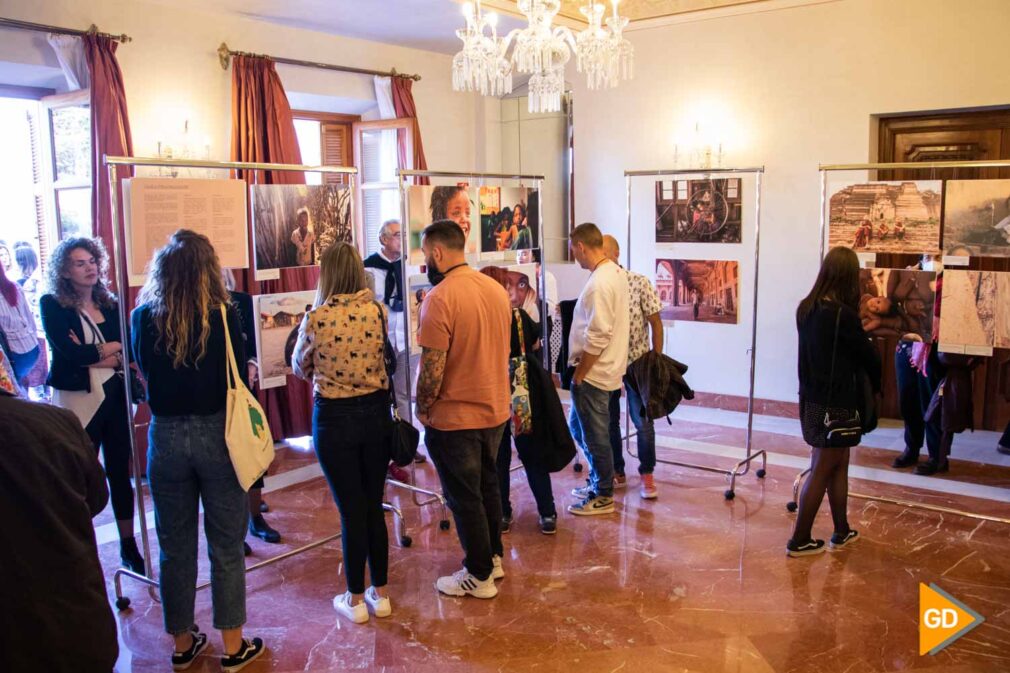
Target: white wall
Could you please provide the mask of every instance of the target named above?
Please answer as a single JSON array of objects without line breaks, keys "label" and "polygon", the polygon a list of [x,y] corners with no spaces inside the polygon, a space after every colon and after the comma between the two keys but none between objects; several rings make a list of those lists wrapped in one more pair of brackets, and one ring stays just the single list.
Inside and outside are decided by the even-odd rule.
[{"label": "white wall", "polygon": [[[687,23],[627,33],[635,48],[635,79],[612,90],[590,91],[575,77],[576,221],[594,221],[623,241],[626,233],[624,169],[672,168],[674,143],[698,120],[726,142],[726,165],[765,165],[762,216],[757,396],[790,401],[796,397],[794,307],[812,283],[818,267],[819,163],[868,161],[873,114],[1010,104],[1010,76],[1005,35],[1010,22],[1010,2],[1003,0],[843,0],[831,3]],[[634,211],[635,269],[652,276],[654,213],[648,207]],[[679,323],[669,336],[668,351],[676,355],[679,344],[705,339],[712,361],[724,362],[718,331],[695,329],[714,327]],[[702,391],[736,393],[735,381],[747,375],[731,366],[716,366],[710,374],[690,378],[693,386]],[[680,245],[675,251],[687,257],[696,256],[689,245]],[[747,257],[736,250],[725,257]],[[750,301],[742,289],[741,303]]]},{"label": "white wall", "polygon": [[[229,159],[230,149],[231,107],[231,74],[219,66],[216,49],[223,40],[236,50],[383,70],[395,67],[402,72],[416,72],[424,78],[413,87],[429,167],[436,169],[469,169],[475,165],[475,96],[451,91],[451,56],[286,27],[231,15],[147,3],[137,0],[3,0],[3,16],[82,29],[95,22],[104,31],[129,34],[134,41],[120,46],[117,52],[124,76],[136,155],[155,155],[159,139],[176,143],[186,120],[190,120],[190,142],[202,146],[209,143],[211,159]],[[336,107],[357,114],[374,107],[371,79],[367,77],[291,66],[277,66],[287,90],[334,112]],[[21,31],[0,30],[0,61],[32,65],[57,65],[42,35]]]}]

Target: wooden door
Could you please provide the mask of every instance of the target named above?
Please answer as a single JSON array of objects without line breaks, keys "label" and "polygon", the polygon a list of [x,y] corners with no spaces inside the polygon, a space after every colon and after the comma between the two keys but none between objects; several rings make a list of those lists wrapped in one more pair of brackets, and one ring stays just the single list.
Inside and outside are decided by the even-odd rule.
[{"label": "wooden door", "polygon": [[[923,162],[1010,159],[1010,108],[978,111],[880,117],[878,131],[878,156],[880,162]],[[997,350],[974,373],[975,426],[979,429],[1002,431],[1010,420],[1010,350]],[[890,171],[878,171],[877,180],[977,179],[1010,178],[1010,168],[955,169],[902,169]],[[896,339],[881,341],[881,353],[885,363],[884,391],[885,395],[883,414],[889,417],[899,417],[893,361]],[[915,255],[877,254],[877,267],[905,268],[918,260]],[[1010,259],[990,258],[972,258],[970,269],[1010,271]]]}]

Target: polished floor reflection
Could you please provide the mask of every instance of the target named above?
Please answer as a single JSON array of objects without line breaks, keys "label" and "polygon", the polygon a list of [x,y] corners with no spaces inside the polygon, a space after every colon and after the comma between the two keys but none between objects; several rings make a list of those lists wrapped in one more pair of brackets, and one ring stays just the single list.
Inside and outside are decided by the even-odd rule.
[{"label": "polished floor reflection", "polygon": [[[513,472],[512,490],[517,519],[506,539],[505,577],[496,600],[442,598],[432,589],[435,577],[459,568],[461,555],[454,531],[440,531],[438,507],[416,507],[405,493],[389,488],[389,499],[404,510],[412,547],[392,546],[390,584],[394,615],[359,627],[337,617],[329,601],[343,583],[338,541],[248,574],[248,633],[263,637],[271,651],[247,671],[383,671],[387,673],[688,671],[741,673],[923,671],[958,673],[1010,670],[1010,525],[856,499],[850,503],[850,520],[864,536],[851,550],[805,559],[787,559],[783,550],[794,517],[786,511],[794,477],[807,456],[801,441],[771,426],[756,435],[756,445],[773,451],[765,481],[750,474],[738,480],[735,501],[724,501],[722,476],[668,466],[657,468],[658,501],[641,500],[631,458],[628,490],[618,495],[619,513],[590,519],[561,515],[558,534],[549,538],[538,533],[535,507],[521,472]],[[269,500],[271,523],[285,535],[283,545],[268,545],[253,539],[254,562],[339,531],[335,508],[322,479],[314,476],[312,453],[285,448]],[[171,640],[162,632],[160,607],[139,584],[124,582],[132,607],[119,615],[121,647],[118,673],[168,671]],[[985,616],[986,622],[935,657],[918,656],[918,582],[935,583]],[[922,482],[890,487],[877,478],[894,452],[878,447],[858,450],[852,461],[867,477],[852,480],[851,489],[1009,516],[1007,501],[921,488]],[[682,422],[661,429],[661,457],[725,465],[741,438],[740,429],[712,423]],[[1010,483],[1010,467],[968,465],[944,478],[952,484],[976,482],[999,491]],[[584,476],[569,469],[555,476],[554,490],[560,511]],[[190,671],[218,671],[219,640],[212,634],[212,646]],[[197,621],[210,627],[210,593],[198,593]],[[111,581],[119,546],[107,541],[100,550]],[[830,520],[825,510],[814,527],[817,534],[830,535]],[[418,468],[419,482],[436,484],[432,466]],[[203,554],[201,576],[208,572]]]}]

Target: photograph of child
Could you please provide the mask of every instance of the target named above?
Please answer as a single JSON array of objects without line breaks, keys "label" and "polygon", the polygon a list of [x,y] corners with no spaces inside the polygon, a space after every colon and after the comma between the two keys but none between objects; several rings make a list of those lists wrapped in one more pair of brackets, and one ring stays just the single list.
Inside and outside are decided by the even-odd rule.
[{"label": "photograph of child", "polygon": [[656,243],[703,243],[740,243],[742,239],[742,217],[743,201],[740,178],[685,180],[663,180],[655,182],[656,228]]},{"label": "photograph of child", "polygon": [[877,338],[894,337],[899,338],[912,334],[928,342],[931,338],[936,282],[936,273],[910,269],[873,269],[860,269],[861,293],[859,307],[859,314],[864,330],[870,335]]},{"label": "photograph of child", "polygon": [[254,185],[250,187],[252,198],[255,261],[257,271],[318,265],[323,250],[338,241],[353,243],[353,230],[350,214],[351,193],[348,188],[335,185]]},{"label": "photograph of child", "polygon": [[503,187],[480,187],[479,194],[481,237],[481,252],[490,253],[535,248],[538,239],[539,195],[537,191],[525,188]]},{"label": "photograph of child", "polygon": [[463,230],[466,237],[465,253],[469,255],[480,253],[480,235],[477,208],[477,189],[469,187],[465,182],[454,186],[411,186],[408,190],[407,200],[409,264],[416,266],[424,264],[423,254],[421,250],[421,234],[428,225],[435,221],[447,219],[456,222]]},{"label": "photograph of child", "polygon": [[915,181],[893,182],[877,182],[853,184],[846,182],[833,183],[827,188],[830,195],[828,205],[829,247],[844,246],[859,252],[904,253],[937,253],[940,248],[940,214],[942,181]]}]

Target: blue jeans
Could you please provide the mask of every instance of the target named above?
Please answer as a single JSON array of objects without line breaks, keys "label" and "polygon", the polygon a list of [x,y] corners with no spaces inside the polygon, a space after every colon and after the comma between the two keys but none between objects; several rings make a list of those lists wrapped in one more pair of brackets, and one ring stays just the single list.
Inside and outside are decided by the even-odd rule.
[{"label": "blue jeans", "polygon": [[623,453],[623,440],[621,412],[620,404],[621,394],[620,388],[610,392],[608,408],[609,416],[608,433],[613,455],[614,470],[616,474],[625,475],[625,459]]},{"label": "blue jeans", "polygon": [[151,423],[149,437],[148,474],[154,507],[156,528],[160,547],[160,589],[166,631],[173,635],[183,634],[193,626],[197,565],[199,504],[202,498],[204,510],[204,524],[210,562],[214,628],[221,630],[241,627],[246,622],[246,593],[243,543],[249,514],[247,495],[238,483],[224,439],[225,415],[223,411],[211,416],[155,417]]},{"label": "blue jeans", "polygon": [[571,392],[572,404],[569,416],[569,425],[573,438],[582,448],[590,468],[590,489],[598,496],[612,497],[614,472],[613,453],[609,435],[609,404],[611,392],[597,388],[586,381],[577,385],[573,384]]},{"label": "blue jeans", "polygon": [[315,398],[313,418],[313,441],[318,458],[340,513],[344,567],[348,589],[353,594],[365,593],[365,565],[369,567],[371,584],[378,588],[387,585],[388,563],[388,535],[383,507],[386,471],[390,461],[390,441],[393,428],[388,393],[381,391],[357,397],[336,399]]},{"label": "blue jeans", "polygon": [[628,401],[629,414],[637,432],[636,440],[639,462],[638,472],[642,475],[653,473],[656,463],[656,448],[654,420],[644,415],[645,408],[641,397],[630,385],[626,386]]}]

